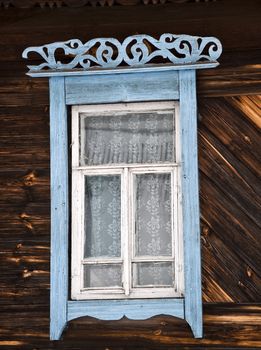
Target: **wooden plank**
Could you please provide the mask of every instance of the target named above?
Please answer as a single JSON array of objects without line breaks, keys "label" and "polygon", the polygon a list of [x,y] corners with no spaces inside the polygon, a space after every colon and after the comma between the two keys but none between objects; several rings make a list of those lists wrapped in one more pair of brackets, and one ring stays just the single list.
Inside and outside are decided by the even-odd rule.
[{"label": "wooden plank", "polygon": [[231,246],[224,238],[219,236],[207,223],[205,220],[202,220],[203,229],[202,240],[202,263],[203,269],[202,273],[203,279],[203,289],[204,299],[210,302],[219,302],[223,301],[230,302],[235,302],[253,300],[251,301],[258,300],[259,286],[261,283],[259,272],[251,268],[241,256],[240,251],[237,247]]},{"label": "wooden plank", "polygon": [[182,213],[183,223],[182,221],[184,240],[184,264],[185,286],[185,318],[190,325],[195,337],[198,338],[202,337],[202,314],[201,277],[200,248],[199,211],[198,163],[197,140],[197,123],[196,90],[196,72],[192,70],[179,72],[180,78],[180,121],[181,155],[181,161],[182,167],[181,172],[182,194]]},{"label": "wooden plank", "polygon": [[88,315],[102,320],[120,320],[123,316],[134,320],[147,319],[156,315],[171,315],[180,318],[184,318],[184,299],[149,299],[145,300],[139,299],[135,299],[131,300],[106,300],[72,301],[68,301],[68,320],[70,320]]},{"label": "wooden plank", "polygon": [[[234,99],[229,98],[219,99],[202,100],[200,104],[201,124],[207,127],[209,135],[213,134],[233,156],[239,167],[240,167],[240,162],[244,164],[248,171],[252,172],[254,176],[259,177],[261,173],[260,170],[260,163],[261,151],[259,146],[260,144],[260,132],[257,126],[251,122],[246,113],[239,109],[234,107],[233,103]],[[249,113],[256,113],[256,110],[252,111],[248,109]],[[247,176],[241,173],[247,182]],[[244,106],[244,99],[243,101],[242,100]]]},{"label": "wooden plank", "polygon": [[[197,83],[197,95],[210,97],[223,96],[255,95],[261,93],[261,66],[259,62],[261,54],[260,50],[256,51],[250,51],[238,53],[235,52],[228,55],[223,54],[220,61],[221,65],[217,69],[200,71],[198,72]],[[243,57],[248,53],[248,59],[252,63],[247,65],[246,59]],[[257,54],[258,60],[255,64]]]},{"label": "wooden plank", "polygon": [[[243,265],[243,262],[260,275],[260,254],[258,253],[260,244],[260,240],[258,232],[260,231],[259,227],[254,224],[238,207],[236,207],[234,202],[232,202],[227,198],[226,191],[221,191],[220,187],[215,186],[211,180],[202,174],[201,175],[201,184],[205,192],[201,191],[201,198],[202,216],[204,221],[208,222],[215,234],[222,239],[231,251],[235,250],[240,255]],[[248,276],[246,272],[240,277],[243,281],[247,280]],[[259,292],[261,287],[260,283],[256,285]],[[246,297],[240,300],[242,302],[249,299]],[[222,222],[220,222],[220,217],[222,217]],[[226,260],[224,260],[224,265],[226,265]],[[209,263],[211,269],[211,260]],[[232,290],[231,295],[234,294]]]},{"label": "wooden plank", "polygon": [[65,104],[65,92],[64,77],[50,78],[50,136],[51,158],[51,284],[50,307],[50,337],[53,341],[59,339],[67,321],[68,278],[68,236],[69,232],[68,223],[69,218],[68,203],[68,145],[67,136],[67,112]]},{"label": "wooden plank", "polygon": [[169,100],[178,99],[178,74],[175,70],[171,72],[139,73],[99,76],[77,77],[65,77],[66,87],[66,104],[72,105],[75,104],[89,104],[102,103],[125,102]]},{"label": "wooden plank", "polygon": [[[0,315],[1,328],[0,332],[1,342],[6,341],[5,347],[0,343],[3,349],[10,349],[18,348],[22,350],[26,350],[31,347],[41,350],[51,350],[55,347],[60,350],[73,350],[86,349],[103,350],[107,348],[118,350],[126,349],[131,350],[136,349],[148,350],[191,349],[238,350],[257,349],[261,341],[261,335],[260,305],[256,304],[241,305],[220,303],[204,305],[205,339],[192,339],[189,328],[184,321],[173,317],[160,316],[147,320],[139,321],[124,319],[117,321],[99,321],[92,318],[83,318],[69,322],[69,329],[65,332],[64,339],[56,344],[48,340],[48,324],[49,320],[47,306],[42,304],[28,305],[18,305],[14,308],[6,309]],[[15,347],[14,342],[21,344]],[[17,320],[14,325],[13,319]],[[28,318],[30,312],[30,323]]]},{"label": "wooden plank", "polygon": [[[69,327],[64,337],[65,344],[71,342],[81,339],[90,347],[96,349],[105,344],[109,347],[120,349],[120,347],[131,349],[134,347],[140,349],[182,349],[186,348],[205,349],[216,348],[223,349],[240,348],[245,350],[249,347],[258,347],[260,340],[260,306],[248,305],[213,304],[204,306],[204,314],[205,336],[203,339],[196,339],[189,336],[190,332],[189,327],[181,320],[170,317],[167,318],[162,316],[155,317],[149,321],[132,321],[125,319],[115,322],[97,321],[92,318],[87,318],[70,322]],[[99,339],[95,334],[99,333]]]},{"label": "wooden plank", "polygon": [[[41,36],[41,44],[76,37],[75,34],[82,35],[86,38],[96,37],[99,31],[100,36],[112,36],[117,35],[120,39],[133,32],[154,34],[173,31],[173,22],[175,22],[175,33],[185,33],[188,27],[191,34],[212,35],[220,37],[228,49],[232,50],[241,46],[243,41],[247,48],[259,47],[260,40],[259,23],[260,2],[256,0],[243,1],[238,7],[234,0],[223,3],[218,1],[205,4],[204,2],[197,4],[168,4],[160,6],[140,7],[124,7],[116,6],[112,8],[92,8],[70,9],[62,8],[57,11],[39,11],[39,9],[29,10],[30,16],[19,15],[20,11],[12,10],[12,15],[3,15],[1,31],[6,41],[9,39],[7,47],[13,48],[9,43],[22,43],[21,36],[26,35],[31,37],[32,32]],[[230,34],[233,27],[233,35]],[[15,38],[14,33],[19,35]],[[5,22],[5,17],[9,17]],[[54,38],[49,41],[49,37]],[[22,52],[21,47],[18,52]],[[12,53],[15,54],[15,48]]]}]

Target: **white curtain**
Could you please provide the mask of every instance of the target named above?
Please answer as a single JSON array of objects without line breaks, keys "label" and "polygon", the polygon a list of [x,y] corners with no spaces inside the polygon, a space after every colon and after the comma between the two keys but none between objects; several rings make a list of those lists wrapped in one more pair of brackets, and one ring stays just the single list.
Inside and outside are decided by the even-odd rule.
[{"label": "white curtain", "polygon": [[80,165],[94,165],[122,163],[128,164],[133,163],[165,163],[174,161],[174,146],[173,139],[174,131],[173,112],[155,113],[130,113],[122,115],[104,116],[92,117],[81,114],[81,121],[80,128],[81,130]]}]

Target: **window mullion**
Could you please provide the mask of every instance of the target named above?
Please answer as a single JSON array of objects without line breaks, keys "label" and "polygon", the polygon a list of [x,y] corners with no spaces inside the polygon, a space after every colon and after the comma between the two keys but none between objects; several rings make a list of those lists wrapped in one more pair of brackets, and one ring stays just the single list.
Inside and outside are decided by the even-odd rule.
[{"label": "window mullion", "polygon": [[130,293],[130,262],[129,239],[130,230],[129,225],[129,172],[126,166],[123,171],[122,180],[122,201],[121,205],[122,211],[122,227],[121,231],[122,247],[123,270],[123,285],[125,294],[127,297]]}]

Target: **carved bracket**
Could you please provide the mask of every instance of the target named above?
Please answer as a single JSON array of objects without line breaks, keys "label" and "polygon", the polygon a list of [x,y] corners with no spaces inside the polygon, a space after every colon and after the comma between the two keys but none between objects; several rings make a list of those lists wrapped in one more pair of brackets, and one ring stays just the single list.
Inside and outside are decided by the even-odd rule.
[{"label": "carved bracket", "polygon": [[[58,42],[36,47],[30,47],[24,50],[23,54],[23,58],[28,58],[28,53],[37,53],[46,61],[38,65],[29,65],[30,73],[49,71],[66,71],[75,69],[86,70],[99,67],[105,69],[115,68],[119,66],[141,67],[149,63],[167,63],[175,65],[186,65],[198,63],[211,63],[216,62],[222,52],[222,47],[220,41],[214,37],[202,37],[186,35],[176,35],[167,33],[161,35],[158,40],[148,35],[136,35],[127,37],[121,42],[115,38],[97,38],[90,40],[83,44],[79,39],[74,39],[63,42]],[[62,51],[64,53],[63,57],[57,54]]]}]

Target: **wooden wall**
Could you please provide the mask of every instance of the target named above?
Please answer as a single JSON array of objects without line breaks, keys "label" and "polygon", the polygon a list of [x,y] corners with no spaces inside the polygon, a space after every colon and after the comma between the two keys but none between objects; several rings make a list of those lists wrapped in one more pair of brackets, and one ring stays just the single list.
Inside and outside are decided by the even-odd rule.
[{"label": "wooden wall", "polygon": [[[144,7],[129,7],[45,10],[36,8],[28,10],[9,9],[0,11],[0,157],[0,270],[0,349],[66,349],[70,350],[91,349],[239,349],[261,348],[261,309],[259,305],[261,292],[260,223],[260,130],[261,122],[260,107],[261,103],[260,34],[258,30],[260,19],[260,6],[257,1],[250,1],[238,6],[233,1],[212,3],[178,4]],[[203,340],[195,340],[185,323],[174,318],[161,316],[145,321],[130,321],[126,319],[115,322],[104,322],[86,318],[71,322],[64,335],[64,340],[57,343],[49,342],[49,276],[50,233],[49,133],[48,86],[46,79],[31,79],[25,76],[26,64],[20,57],[24,47],[77,37],[86,40],[94,36],[113,35],[120,38],[126,35],[145,32],[155,34],[167,32],[206,35],[215,35],[223,41],[224,53],[220,68],[198,73],[200,190],[204,313],[205,336]]]}]

